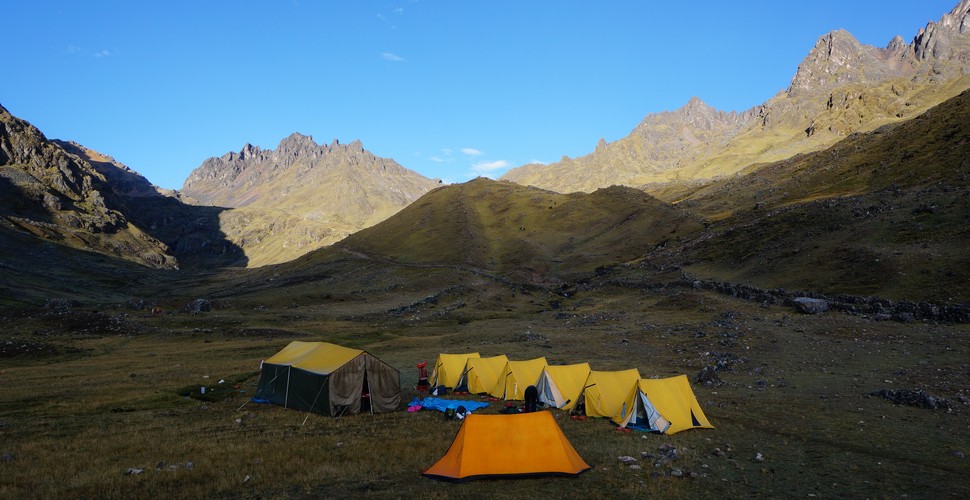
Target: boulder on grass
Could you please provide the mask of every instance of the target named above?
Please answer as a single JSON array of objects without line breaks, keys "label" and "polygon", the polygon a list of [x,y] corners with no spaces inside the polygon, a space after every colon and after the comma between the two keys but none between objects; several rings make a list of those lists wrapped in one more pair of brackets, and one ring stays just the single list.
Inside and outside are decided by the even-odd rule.
[{"label": "boulder on grass", "polygon": [[198,314],[211,311],[211,304],[209,300],[203,299],[196,299],[185,305],[182,309],[183,312],[190,312],[196,314]]},{"label": "boulder on grass", "polygon": [[829,304],[826,300],[807,297],[799,297],[794,299],[793,298],[794,307],[796,311],[807,314],[819,314],[829,310]]}]

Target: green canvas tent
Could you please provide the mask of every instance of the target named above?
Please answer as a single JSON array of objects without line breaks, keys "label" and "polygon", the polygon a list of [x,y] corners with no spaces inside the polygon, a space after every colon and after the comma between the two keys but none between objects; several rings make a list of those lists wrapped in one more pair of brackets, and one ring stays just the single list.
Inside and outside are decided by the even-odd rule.
[{"label": "green canvas tent", "polygon": [[568,411],[572,410],[576,406],[591,371],[589,363],[579,363],[567,365],[548,365],[541,372],[536,384],[539,395],[539,400],[546,405]]},{"label": "green canvas tent", "polygon": [[289,408],[335,416],[364,412],[375,413],[395,411],[401,404],[400,375],[398,371],[367,352],[323,342],[308,342],[294,341],[273,356],[263,361],[254,400],[273,403]]},{"label": "green canvas tent", "polygon": [[458,382],[455,387],[455,391],[460,392],[468,392],[474,394],[485,394],[494,388],[497,383],[500,373],[509,359],[504,355],[482,358],[468,358],[464,369]]},{"label": "green canvas tent", "polygon": [[498,376],[497,385],[488,393],[494,397],[507,400],[525,400],[524,395],[526,388],[537,383],[540,374],[547,363],[545,357],[540,357],[529,360],[516,361],[509,360]]},{"label": "green canvas tent", "polygon": [[444,386],[450,389],[455,387],[464,370],[466,363],[469,358],[480,358],[479,353],[454,354],[450,354],[444,353],[440,354],[434,366],[430,380],[431,387]]},{"label": "green canvas tent", "polygon": [[470,414],[465,418],[451,446],[443,457],[422,474],[432,478],[450,480],[465,480],[484,478],[544,475],[577,475],[591,468],[579,455],[565,436],[549,411],[531,413],[486,415]]},{"label": "green canvas tent", "polygon": [[659,379],[643,379],[639,381],[635,390],[634,407],[627,415],[617,415],[613,420],[619,425],[670,434],[693,428],[714,428],[702,410],[685,374],[674,377]]},{"label": "green canvas tent", "polygon": [[580,403],[585,406],[585,412],[586,416],[613,418],[618,415],[625,415],[633,406],[633,390],[640,379],[640,375],[637,369],[629,369],[617,371],[591,371],[580,397]]}]

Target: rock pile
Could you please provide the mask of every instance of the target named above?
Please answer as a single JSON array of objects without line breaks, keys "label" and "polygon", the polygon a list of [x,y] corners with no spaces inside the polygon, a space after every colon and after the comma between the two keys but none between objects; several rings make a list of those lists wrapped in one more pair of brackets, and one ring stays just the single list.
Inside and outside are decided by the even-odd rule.
[{"label": "rock pile", "polygon": [[927,321],[958,323],[970,323],[970,306],[963,304],[937,304],[926,302],[893,301],[888,299],[869,296],[858,296],[843,294],[830,297],[821,294],[804,292],[794,292],[782,288],[766,290],[742,284],[709,280],[701,280],[683,273],[679,282],[673,285],[697,289],[704,289],[746,300],[759,302],[766,306],[777,305],[785,305],[807,313],[821,312],[820,308],[856,315],[867,315],[876,320],[890,320],[902,322]]},{"label": "rock pile", "polygon": [[921,389],[909,390],[903,389],[899,390],[883,389],[882,390],[874,391],[869,396],[878,396],[898,404],[934,410],[952,410],[952,405],[948,400],[934,396]]}]

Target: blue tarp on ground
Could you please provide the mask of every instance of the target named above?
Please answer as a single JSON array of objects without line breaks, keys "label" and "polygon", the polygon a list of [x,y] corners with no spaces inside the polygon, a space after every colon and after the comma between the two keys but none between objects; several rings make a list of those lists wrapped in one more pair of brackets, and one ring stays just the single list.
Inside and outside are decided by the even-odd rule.
[{"label": "blue tarp on ground", "polygon": [[428,397],[423,399],[419,398],[414,398],[408,405],[409,407],[416,406],[420,406],[424,409],[444,412],[448,409],[456,410],[459,406],[463,406],[469,414],[470,413],[479,409],[487,407],[490,403],[484,402],[444,399],[432,397]]}]

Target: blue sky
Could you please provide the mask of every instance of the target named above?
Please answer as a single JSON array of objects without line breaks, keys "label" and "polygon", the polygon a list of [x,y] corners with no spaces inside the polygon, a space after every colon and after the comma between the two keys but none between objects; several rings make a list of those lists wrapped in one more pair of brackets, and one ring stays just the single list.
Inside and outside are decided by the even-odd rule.
[{"label": "blue sky", "polygon": [[419,0],[353,1],[270,0],[254,1],[90,1],[0,0],[4,45],[0,75],[0,105],[36,126],[50,138],[73,140],[115,158],[164,188],[180,188],[187,175],[207,158],[239,150],[248,142],[270,150],[292,131],[312,135],[318,143],[362,141],[366,149],[429,177],[457,183],[482,175],[496,178],[514,166],[589,154],[600,138],[612,142],[625,136],[648,114],[679,108],[695,95],[720,110],[744,110],[761,103],[787,87],[799,64],[821,35],[844,27],[864,43],[883,47],[898,33],[909,43],[920,28],[951,10],[959,0],[815,0],[811,2],[747,1],[469,1]]}]

